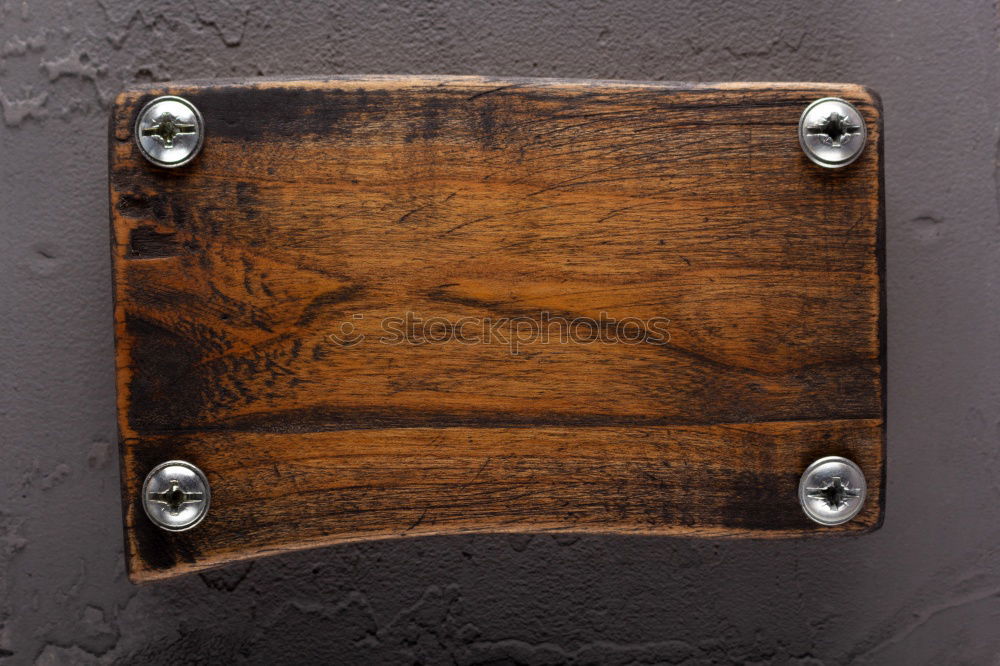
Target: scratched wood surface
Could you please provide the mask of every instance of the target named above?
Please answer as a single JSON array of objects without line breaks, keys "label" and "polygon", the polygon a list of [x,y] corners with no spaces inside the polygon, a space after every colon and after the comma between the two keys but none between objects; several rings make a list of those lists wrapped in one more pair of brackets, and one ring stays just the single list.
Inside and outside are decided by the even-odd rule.
[{"label": "scratched wood surface", "polygon": [[[368,77],[317,80],[171,84],[126,91],[117,99],[111,118],[110,163],[119,413],[128,565],[133,581],[154,579],[265,553],[364,539],[467,532],[550,531],[720,536],[786,536],[871,530],[881,521],[884,454],[881,121],[879,99],[861,86],[825,84],[680,84],[427,77]],[[207,129],[203,152],[189,165],[172,171],[153,167],[141,158],[131,133],[143,103],[160,94],[184,95],[203,112]],[[149,468],[176,457],[203,468],[212,486],[212,509],[203,524],[183,534],[159,531],[144,516],[137,493]],[[871,496],[856,520],[834,529],[815,526],[800,512],[795,491],[799,474],[812,459],[833,454],[849,456],[865,470]],[[797,119],[810,100],[833,95],[853,101],[865,117],[870,140],[860,160],[840,171],[821,170],[803,155],[796,137]]]}]

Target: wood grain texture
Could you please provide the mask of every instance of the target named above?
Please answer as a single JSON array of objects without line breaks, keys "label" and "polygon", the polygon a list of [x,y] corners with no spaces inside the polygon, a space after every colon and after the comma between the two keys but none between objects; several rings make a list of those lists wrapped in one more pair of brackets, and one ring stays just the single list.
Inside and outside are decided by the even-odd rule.
[{"label": "wood grain texture", "polygon": [[[269,552],[361,539],[477,531],[573,531],[695,535],[795,535],[869,530],[881,521],[884,454],[881,157],[881,119],[878,98],[860,86],[823,84],[697,85],[461,78],[366,77],[321,80],[167,85],[127,91],[116,102],[111,121],[110,171],[119,403],[128,562],[133,580],[146,580]],[[461,321],[560,319],[638,319],[645,328],[629,343],[600,341],[621,329],[577,328],[574,341],[530,339],[513,351],[506,341],[385,344],[384,320],[409,313],[433,324],[427,331],[446,338]],[[199,107],[207,122],[205,148],[193,163],[176,171],[154,168],[141,158],[131,137],[135,115],[146,101],[159,94],[181,94]],[[138,489],[148,469],[171,457],[199,464],[213,485],[213,508],[203,524],[188,533],[164,534],[148,523],[138,503]],[[864,468],[872,495],[858,519],[838,528],[814,528],[798,507],[794,490],[800,471],[815,457],[840,453]],[[856,103],[866,120],[870,140],[860,160],[841,171],[820,170],[804,157],[795,137],[798,117],[810,100],[832,94]],[[365,339],[343,344],[345,322]],[[648,326],[668,319],[666,340]]]}]

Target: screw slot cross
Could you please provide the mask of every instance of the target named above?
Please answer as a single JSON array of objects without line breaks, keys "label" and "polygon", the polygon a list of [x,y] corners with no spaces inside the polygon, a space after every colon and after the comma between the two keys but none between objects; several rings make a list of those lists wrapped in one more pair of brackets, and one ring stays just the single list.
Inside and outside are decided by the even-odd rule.
[{"label": "screw slot cross", "polygon": [[823,500],[831,509],[838,509],[847,504],[848,500],[859,497],[860,493],[860,489],[852,488],[839,477],[835,476],[828,482],[821,487],[807,488],[808,494],[810,498]]},{"label": "screw slot cross", "polygon": [[822,141],[836,148],[842,146],[848,142],[852,136],[860,134],[861,129],[860,125],[854,124],[848,117],[836,112],[832,112],[821,120],[813,124],[806,126],[806,133],[812,135],[818,135]]},{"label": "screw slot cross", "polygon": [[158,138],[166,149],[174,147],[174,139],[179,135],[196,133],[196,125],[178,122],[178,118],[168,112],[164,112],[155,119],[155,124],[151,126],[142,128],[141,132],[143,136],[149,136]]},{"label": "screw slot cross", "polygon": [[169,489],[159,492],[151,492],[147,495],[151,501],[167,505],[168,510],[171,515],[176,515],[180,513],[184,505],[200,503],[204,498],[204,494],[200,492],[186,491],[181,488],[179,482],[172,478],[169,482]]}]

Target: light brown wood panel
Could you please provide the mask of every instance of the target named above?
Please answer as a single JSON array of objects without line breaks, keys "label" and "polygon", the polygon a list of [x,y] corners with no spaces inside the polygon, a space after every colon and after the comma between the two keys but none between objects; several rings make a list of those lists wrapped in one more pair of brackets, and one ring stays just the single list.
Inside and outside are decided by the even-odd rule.
[{"label": "light brown wood panel", "polygon": [[[130,569],[137,580],[275,550],[364,538],[456,531],[573,529],[678,534],[792,534],[813,532],[791,494],[752,493],[741,519],[711,465],[783,490],[814,454],[854,452],[878,490],[883,458],[881,123],[878,98],[861,86],[825,84],[677,84],[430,77],[347,77],[321,80],[174,84],[127,91],[118,98],[111,120],[110,175],[121,435]],[[157,533],[137,507],[136,489],[151,466],[184,452],[213,482],[213,510],[207,523],[184,535]],[[200,108],[208,128],[202,155],[180,170],[158,169],[141,159],[131,135],[137,109],[158,94],[181,94]],[[436,321],[432,335],[487,330],[468,321],[514,320],[522,333],[539,318],[640,320],[639,339],[614,342],[615,326],[576,327],[576,338],[508,342],[386,344],[385,321],[407,315]],[[810,100],[834,94],[856,104],[866,119],[869,142],[861,159],[843,170],[824,170],[810,163],[797,144],[796,122]],[[348,489],[337,475],[346,447],[382,471],[369,477],[352,468]],[[627,510],[615,519],[589,502],[576,472]],[[858,520],[830,531],[851,531],[876,525],[882,498],[876,491]],[[474,502],[457,490],[488,458],[488,464]],[[679,492],[663,476],[681,470],[698,492]],[[240,483],[259,520],[234,505]],[[780,456],[778,482],[759,461]],[[295,494],[293,479],[305,479],[312,495]],[[701,449],[684,428],[705,428]],[[365,339],[344,344],[345,323]],[[532,468],[531,493],[517,493]],[[747,444],[744,429],[768,433]],[[274,528],[289,519],[298,532]],[[429,469],[441,480],[424,484]],[[391,497],[371,498],[391,486]]]}]

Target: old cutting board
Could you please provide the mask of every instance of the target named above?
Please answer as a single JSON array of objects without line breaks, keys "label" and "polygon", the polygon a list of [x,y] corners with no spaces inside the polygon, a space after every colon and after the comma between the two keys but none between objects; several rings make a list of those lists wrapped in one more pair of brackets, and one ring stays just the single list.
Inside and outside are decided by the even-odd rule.
[{"label": "old cutting board", "polygon": [[[132,580],[146,580],[275,552],[357,540],[468,532],[575,532],[699,536],[786,536],[871,530],[881,522],[884,466],[883,241],[881,122],[879,98],[861,86],[826,84],[684,84],[445,77],[344,77],[318,80],[167,84],[124,91],[114,105],[110,130],[110,178],[120,430],[128,564]],[[199,107],[207,127],[203,151],[192,163],[177,169],[156,168],[141,157],[132,136],[137,111],[154,96],[179,94]],[[147,471],[170,458],[199,465],[211,482],[212,504],[205,522],[182,534],[158,530],[143,513],[138,496]],[[867,476],[869,497],[858,518],[838,528],[820,527],[806,519],[795,496],[799,475],[812,459],[841,454],[858,462]],[[798,118],[810,100],[839,96],[856,104],[867,123],[868,143],[859,161],[842,170],[824,170],[808,161],[797,141]]]}]

